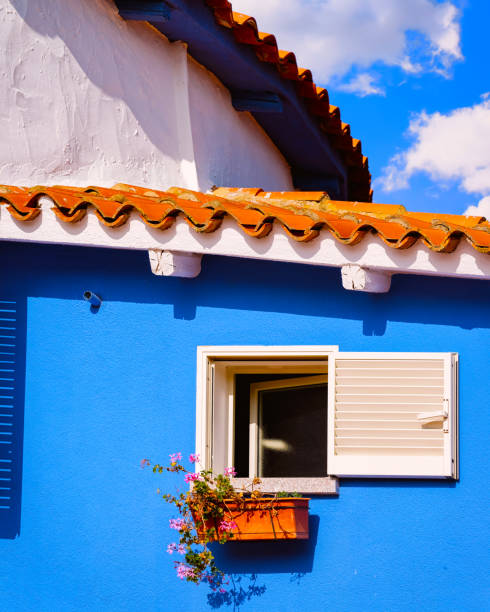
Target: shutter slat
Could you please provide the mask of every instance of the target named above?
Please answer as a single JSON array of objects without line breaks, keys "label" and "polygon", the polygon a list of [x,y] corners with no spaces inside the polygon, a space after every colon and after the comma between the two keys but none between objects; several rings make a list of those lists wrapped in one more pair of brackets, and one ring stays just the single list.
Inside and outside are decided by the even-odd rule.
[{"label": "shutter slat", "polygon": [[355,378],[346,379],[343,377],[336,383],[336,388],[340,389],[345,387],[350,388],[365,388],[374,389],[380,387],[383,389],[407,389],[409,393],[419,389],[444,388],[444,381],[439,378],[430,380],[421,378],[405,379],[396,377],[390,378],[378,378],[374,379],[371,377],[363,379]]},{"label": "shutter slat", "polygon": [[392,380],[387,382],[380,382],[372,383],[371,381],[361,380],[362,381],[350,382],[343,381],[336,385],[337,392],[341,392],[346,393],[345,388],[349,393],[351,388],[355,394],[358,390],[363,391],[368,388],[372,394],[378,388],[382,394],[392,389],[398,390],[398,393],[406,393],[419,394],[426,390],[439,390],[442,392],[444,389],[444,381],[441,381],[437,384],[422,384],[420,380],[416,383],[409,385],[408,386],[404,380],[402,385],[400,381],[396,381]]},{"label": "shutter slat", "polygon": [[[421,447],[413,446],[402,446],[397,444],[396,446],[369,446],[368,451],[376,454],[377,458],[382,457],[383,461],[377,463],[383,465],[379,473],[363,474],[351,474],[357,476],[391,476],[395,478],[406,476],[429,476],[438,477],[434,474],[413,474],[413,467],[410,474],[400,470],[397,474],[393,474],[393,466],[387,461],[386,456],[392,456],[394,460],[403,457],[403,461],[410,461],[410,457],[419,457],[427,455],[433,458],[441,454],[441,450],[439,446],[430,447],[426,446]],[[347,446],[342,449],[341,460],[346,456],[354,454],[361,456],[366,455],[366,445],[359,445],[357,446]]]},{"label": "shutter slat", "polygon": [[413,441],[402,441],[395,443],[385,444],[381,441],[374,440],[372,441],[357,441],[353,440],[352,442],[346,441],[338,443],[337,447],[341,451],[345,448],[353,448],[386,449],[388,448],[393,449],[405,449],[420,448],[441,449],[442,444],[418,444]]},{"label": "shutter slat", "polygon": [[346,380],[352,379],[357,380],[369,380],[384,379],[389,380],[395,378],[402,380],[427,380],[440,380],[441,375],[440,371],[432,368],[429,368],[415,372],[411,371],[407,372],[400,369],[386,369],[382,372],[375,369],[355,369],[343,371],[343,379]]},{"label": "shutter slat", "polygon": [[337,448],[342,450],[342,447],[357,446],[386,448],[415,447],[441,448],[443,444],[443,440],[437,440],[433,439],[427,440],[420,440],[416,438],[396,438],[398,439],[388,438],[385,439],[381,438],[343,437],[337,437]]},{"label": "shutter slat", "polygon": [[425,439],[441,439],[438,430],[432,429],[399,428],[371,429],[353,428],[336,428],[336,435],[337,439],[351,437],[369,438],[373,437],[401,438],[406,437]]},{"label": "shutter slat", "polygon": [[401,411],[409,411],[413,412],[420,411],[425,407],[427,407],[427,411],[432,410],[436,407],[440,406],[440,402],[415,402],[404,404],[406,403],[380,402],[375,402],[369,403],[365,402],[361,403],[359,402],[338,402],[339,411],[352,412],[369,410],[381,412],[388,411],[400,412]]},{"label": "shutter slat", "polygon": [[412,372],[421,370],[426,371],[429,367],[435,371],[440,371],[440,364],[438,360],[425,360],[421,359],[416,362],[412,360],[397,359],[395,364],[391,359],[376,359],[376,365],[372,362],[360,359],[358,360],[352,360],[348,363],[339,363],[337,369],[340,372],[357,369],[380,371],[379,368],[383,367],[383,372],[392,370],[394,371],[399,369],[404,370],[408,369]]},{"label": "shutter slat", "polygon": [[[350,400],[346,402],[346,396],[341,395],[340,395],[337,403],[340,405],[357,405],[372,406],[381,405],[390,406],[388,405],[397,406],[401,404],[406,405],[414,405],[419,404],[424,405],[428,404],[435,405],[440,405],[441,398],[439,396],[426,398],[426,401],[422,401],[425,396],[413,397],[402,396],[402,400],[393,395],[379,396],[366,398],[366,395],[347,396]],[[386,401],[387,399],[393,401]]]},{"label": "shutter slat", "polygon": [[340,402],[360,398],[364,398],[368,397],[371,402],[376,401],[381,401],[387,398],[397,401],[404,400],[402,399],[409,400],[404,403],[409,403],[408,401],[416,400],[416,401],[422,398],[434,401],[435,399],[442,398],[442,393],[430,390],[425,393],[412,393],[408,394],[406,391],[402,390],[396,392],[386,393],[378,392],[374,393],[367,386],[362,392],[359,387],[359,392],[353,393],[338,393],[337,396]]},{"label": "shutter slat", "polygon": [[396,418],[390,419],[373,419],[369,420],[361,419],[347,419],[339,418],[336,424],[338,430],[349,429],[353,426],[357,428],[370,429],[393,429],[393,431],[401,429],[412,429],[417,431],[413,426],[413,420],[411,421]]}]

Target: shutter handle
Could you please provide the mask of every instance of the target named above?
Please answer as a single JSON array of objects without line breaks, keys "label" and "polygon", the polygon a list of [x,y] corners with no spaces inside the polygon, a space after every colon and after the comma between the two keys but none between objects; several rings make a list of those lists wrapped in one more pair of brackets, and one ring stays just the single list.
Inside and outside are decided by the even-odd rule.
[{"label": "shutter handle", "polygon": [[448,410],[439,410],[441,411],[425,412],[421,413],[417,415],[417,420],[422,424],[426,424],[444,421],[448,416]]}]

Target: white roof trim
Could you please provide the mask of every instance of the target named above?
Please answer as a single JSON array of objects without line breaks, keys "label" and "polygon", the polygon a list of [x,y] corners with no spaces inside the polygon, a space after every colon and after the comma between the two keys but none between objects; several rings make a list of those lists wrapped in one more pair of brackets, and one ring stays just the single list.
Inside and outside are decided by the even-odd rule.
[{"label": "white roof trim", "polygon": [[137,213],[132,213],[126,224],[117,228],[106,227],[90,212],[80,221],[72,224],[60,221],[49,208],[54,203],[46,196],[42,198],[43,213],[31,221],[16,221],[4,207],[0,207],[0,240],[142,250],[158,249],[189,254],[226,256],[334,267],[340,268],[352,264],[366,270],[390,274],[410,274],[490,280],[490,256],[477,251],[469,243],[462,241],[453,253],[436,253],[424,246],[422,241],[405,250],[392,249],[374,235],[368,235],[355,246],[344,245],[338,241],[327,231],[321,231],[318,237],[307,243],[300,243],[292,239],[277,225],[268,236],[259,239],[246,235],[233,220],[225,218],[221,226],[213,233],[199,233],[193,230],[183,218],[179,217],[171,228],[162,231],[147,226]]}]

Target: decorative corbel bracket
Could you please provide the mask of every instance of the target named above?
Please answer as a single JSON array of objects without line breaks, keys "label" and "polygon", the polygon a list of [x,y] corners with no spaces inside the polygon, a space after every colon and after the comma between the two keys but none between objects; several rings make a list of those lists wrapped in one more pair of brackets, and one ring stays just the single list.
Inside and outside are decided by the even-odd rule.
[{"label": "decorative corbel bracket", "polygon": [[345,289],[350,290],[367,292],[372,293],[385,293],[389,291],[391,284],[391,274],[383,271],[376,271],[368,268],[364,268],[356,264],[347,264],[341,267],[342,284]]},{"label": "decorative corbel bracket", "polygon": [[201,265],[202,255],[198,254],[157,249],[148,249],[149,257],[152,273],[159,276],[187,278],[194,278],[198,276],[201,270]]}]

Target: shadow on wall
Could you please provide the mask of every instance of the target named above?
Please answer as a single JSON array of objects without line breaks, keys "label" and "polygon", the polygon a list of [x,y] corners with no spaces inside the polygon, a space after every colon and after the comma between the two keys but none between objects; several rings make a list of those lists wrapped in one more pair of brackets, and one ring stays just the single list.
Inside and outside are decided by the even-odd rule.
[{"label": "shadow on wall", "polygon": [[[390,293],[379,295],[343,290],[339,269],[211,256],[204,256],[202,273],[195,279],[164,278],[151,275],[147,252],[62,246],[11,243],[3,247],[6,255],[16,262],[31,296],[79,300],[87,287],[99,293],[104,300],[145,304],[173,304],[174,319],[195,320],[198,307],[270,313],[274,312],[305,316],[361,321],[364,336],[384,336],[388,321],[442,325],[468,329],[489,327],[488,307],[490,302],[490,284],[482,281],[394,275]],[[5,278],[2,282],[12,284],[14,279]]]},{"label": "shadow on wall", "polygon": [[13,539],[20,534],[20,529],[22,482],[22,458],[24,423],[26,330],[26,300],[1,299],[0,304],[0,538]]},{"label": "shadow on wall", "polygon": [[[124,101],[148,138],[159,151],[171,157],[175,155],[175,127],[162,113],[162,83],[176,75],[158,55],[158,45],[170,53],[178,51],[169,47],[162,37],[142,23],[136,22],[127,23],[120,18],[112,2],[81,2],[77,0],[65,0],[61,3],[54,3],[50,0],[38,0],[34,3],[24,0],[11,0],[12,5],[22,19],[36,32],[51,39],[62,39],[88,79],[111,99]],[[65,56],[58,70],[65,71],[70,69],[69,59]],[[83,123],[77,110],[74,120]],[[80,25],[84,21],[86,26],[81,33]],[[87,33],[94,33],[88,41]],[[174,138],[169,138],[169,134],[174,134]],[[98,112],[102,112],[99,103]],[[139,58],[139,65],[134,58]]]},{"label": "shadow on wall", "polygon": [[[312,572],[314,555],[316,546],[320,519],[319,516],[310,514],[309,519],[309,526],[310,536],[308,540],[281,541],[251,542],[228,542],[226,546],[213,545],[213,552],[218,567],[227,574],[249,574],[288,573],[292,574],[297,573],[303,574]],[[338,498],[327,498],[328,501],[336,501]]]},{"label": "shadow on wall", "polygon": [[310,535],[309,540],[257,542],[228,542],[226,546],[214,545],[212,547],[217,566],[230,577],[230,584],[226,593],[209,593],[208,598],[208,603],[211,608],[219,608],[223,606],[233,606],[232,610],[239,610],[241,605],[264,594],[267,586],[261,584],[257,584],[258,574],[271,574],[289,573],[292,581],[299,582],[304,575],[312,572],[320,520],[320,516],[309,514],[309,529]]},{"label": "shadow on wall", "polygon": [[488,308],[490,301],[490,286],[485,281],[417,276],[394,275],[392,281],[392,288],[388,294],[372,294],[342,289],[340,269],[287,263],[269,262],[211,256],[204,256],[203,261],[203,271],[198,279],[159,279],[155,277],[156,282],[172,280],[175,284],[168,292],[173,294],[174,318],[191,320],[195,318],[197,306],[264,312],[276,312],[314,317],[361,321],[363,336],[383,336],[386,332],[388,321],[442,325],[468,329],[489,327]]},{"label": "shadow on wall", "polygon": [[225,593],[213,592],[207,595],[208,605],[215,610],[223,606],[232,607],[233,611],[240,611],[240,606],[250,601],[254,598],[263,595],[266,590],[266,585],[257,585],[258,574],[251,574],[248,576],[230,576],[230,583],[228,589]]}]

